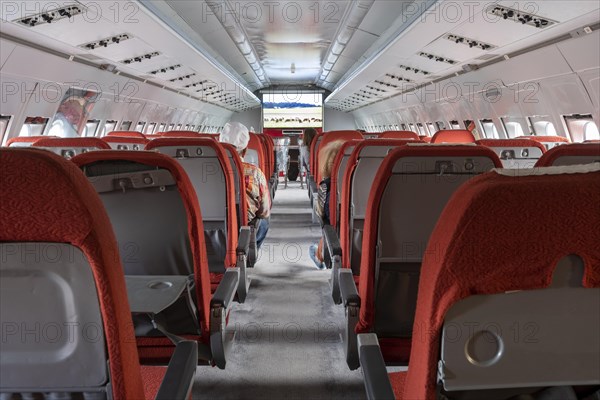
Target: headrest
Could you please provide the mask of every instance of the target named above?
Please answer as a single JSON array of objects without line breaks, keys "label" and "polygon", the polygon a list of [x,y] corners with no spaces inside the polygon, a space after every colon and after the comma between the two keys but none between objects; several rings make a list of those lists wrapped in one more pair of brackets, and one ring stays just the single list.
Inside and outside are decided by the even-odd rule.
[{"label": "headrest", "polygon": [[532,135],[528,136],[520,136],[516,138],[519,139],[527,139],[536,141],[540,142],[553,143],[555,142],[570,143],[569,139],[563,137],[557,136],[541,136]]},{"label": "headrest", "polygon": [[93,148],[101,150],[106,150],[111,148],[106,142],[98,138],[88,137],[64,138],[54,137],[52,138],[46,138],[38,140],[31,146],[36,147],[49,147],[72,148]]},{"label": "headrest", "polygon": [[431,143],[475,143],[475,138],[471,132],[467,130],[462,130],[458,129],[454,130],[441,130],[435,133],[431,140]]},{"label": "headrest", "polygon": [[191,131],[183,131],[179,130],[181,131],[170,131],[164,132],[160,135],[163,137],[204,137],[204,134],[201,134],[197,132]]},{"label": "headrest", "polygon": [[244,150],[248,145],[250,138],[249,130],[246,126],[238,122],[229,122],[225,124],[219,137],[219,141],[222,142],[231,144],[239,151]]},{"label": "headrest", "polygon": [[12,144],[16,144],[18,145],[12,147],[27,147],[25,146],[19,146],[18,144],[24,143],[31,144],[41,139],[48,138],[53,138],[57,136],[20,136],[18,137],[10,138],[6,143],[6,147],[11,147]]},{"label": "headrest", "polygon": [[143,133],[135,131],[111,131],[113,132],[109,132],[106,136],[111,136],[130,137],[134,137],[145,138],[145,136]]},{"label": "headrest", "polygon": [[420,140],[418,135],[414,132],[410,131],[386,131],[381,133],[378,137],[381,138],[393,138],[409,140]]},{"label": "headrest", "polygon": [[574,144],[567,144],[555,147],[549,150],[540,158],[536,164],[536,167],[545,167],[552,166],[556,160],[562,157],[575,157],[579,156],[584,157],[592,157],[596,156],[600,160],[600,143],[578,143]]},{"label": "headrest", "polygon": [[494,169],[493,171],[500,175],[515,177],[537,176],[550,175],[573,174],[579,174],[583,173],[596,172],[600,171],[600,162],[595,163],[564,166],[558,166],[538,167],[530,169]]},{"label": "headrest", "polygon": [[[39,149],[14,149],[2,148],[0,152],[0,178],[2,197],[0,212],[3,227],[0,231],[0,241],[31,241],[69,243],[79,245],[85,240],[96,223],[105,223],[110,226],[102,205],[94,189],[75,164],[53,153]],[[99,214],[98,218],[89,210],[97,210]]]}]

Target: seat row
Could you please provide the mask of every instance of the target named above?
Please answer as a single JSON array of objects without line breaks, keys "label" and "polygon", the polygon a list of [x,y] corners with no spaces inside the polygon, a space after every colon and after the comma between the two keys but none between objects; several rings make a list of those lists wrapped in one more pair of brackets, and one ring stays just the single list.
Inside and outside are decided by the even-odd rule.
[{"label": "seat row", "polygon": [[[163,398],[183,398],[188,395],[196,364],[208,363],[224,369],[232,332],[226,333],[227,320],[234,301],[244,302],[250,283],[246,270],[256,261],[256,232],[248,224],[242,161],[233,147],[210,138],[166,136],[145,143],[145,151],[110,150],[105,141],[93,138],[45,138],[34,142],[32,148],[1,149],[2,175],[2,220],[9,224],[1,229],[2,255],[2,324],[20,321],[17,327],[42,326],[49,321],[59,321],[61,326],[91,322],[99,335],[106,338],[109,360],[99,359],[105,345],[86,346],[78,335],[73,357],[62,357],[68,338],[62,336],[50,344],[45,341],[22,341],[19,330],[2,346],[3,354],[15,355],[2,359],[2,391],[21,394],[72,391],[85,394],[112,389],[114,398],[140,398],[138,380],[141,371],[146,387],[159,387],[165,368],[138,366],[178,364],[163,382]],[[49,263],[43,259],[27,260],[19,257],[30,249],[31,244],[59,249],[62,256]],[[61,358],[59,371],[73,371],[60,379],[51,373],[36,385],[30,374],[42,374],[49,368],[47,360]],[[89,372],[98,368],[97,361],[115,365],[107,376]],[[184,392],[173,389],[182,381],[188,382]],[[43,297],[51,293],[64,293],[49,301]],[[40,287],[39,295],[27,298],[34,287]],[[36,311],[35,302],[49,306]],[[56,287],[56,275],[62,283]]]},{"label": "seat row", "polygon": [[[327,263],[332,269],[331,285],[333,301],[344,305],[346,318],[343,340],[348,367],[358,368],[362,352],[377,344],[378,361],[410,367],[419,371],[405,397],[403,389],[395,392],[399,398],[433,398],[430,389],[438,384],[437,376],[433,376],[439,353],[439,330],[435,340],[427,336],[431,331],[430,315],[419,317],[421,292],[427,289],[427,307],[437,310],[448,289],[442,285],[430,286],[432,274],[446,274],[446,254],[458,251],[463,263],[454,267],[466,273],[449,272],[445,279],[456,279],[455,285],[464,289],[463,298],[469,295],[470,285],[477,282],[494,292],[496,284],[489,270],[499,264],[498,275],[507,274],[517,289],[526,289],[515,276],[531,274],[531,259],[525,248],[534,246],[535,257],[542,257],[550,277],[561,258],[560,269],[581,269],[577,260],[583,257],[586,271],[600,271],[600,254],[593,241],[600,239],[596,224],[598,220],[600,147],[597,143],[564,145],[546,151],[530,141],[429,145],[413,139],[363,139],[352,134],[335,134],[336,139],[323,137],[321,144],[341,139],[346,141],[333,162],[329,202],[330,225],[323,226]],[[500,357],[506,336],[488,346],[486,333],[479,329],[466,336],[462,325],[460,346],[447,342],[444,348],[452,348],[452,361],[460,365],[463,382],[454,383],[455,364],[439,380],[447,390],[475,390],[482,375],[468,365],[494,364]],[[593,335],[575,335],[582,346],[589,346],[590,354],[598,358],[600,349],[589,340],[600,332],[599,314],[589,300],[598,301],[598,289],[568,299],[584,304],[576,307],[583,314],[575,323],[591,331]],[[523,148],[539,150],[542,155],[536,165],[540,167],[557,166],[562,167],[526,169],[504,169],[498,152]],[[527,229],[553,229],[559,232],[563,223],[574,236],[565,241],[578,241],[584,235],[574,257],[562,244],[559,249],[546,249],[547,243],[538,243],[538,236]],[[550,354],[544,359],[535,361],[542,367],[547,360],[561,361],[572,356],[572,364],[587,362],[583,376],[590,377],[589,371],[600,372],[600,363],[589,364],[593,356],[578,357],[578,348],[571,347],[568,354]],[[492,223],[479,223],[487,220],[479,209],[465,208],[454,199],[467,191],[480,208],[486,206],[470,190],[475,190],[496,208]],[[572,199],[553,206],[553,212],[546,210],[544,220],[535,215],[530,218],[529,208],[546,207],[553,190]],[[482,380],[481,389],[493,389],[520,384],[513,373],[510,377]],[[368,391],[376,398],[383,398],[375,387],[383,383],[363,368]],[[556,211],[572,204],[589,208],[576,215],[556,219]],[[422,365],[424,355],[414,356],[416,345],[422,351],[425,340],[435,356],[428,358],[428,368]],[[560,186],[569,179],[588,186],[583,192],[570,193],[571,185]],[[575,365],[565,381],[577,386],[586,380],[573,379],[583,368]],[[504,228],[502,219],[521,221],[524,232]],[[448,329],[486,315],[480,311],[453,322]],[[463,234],[471,238],[460,249],[452,248]],[[534,356],[541,348],[510,349]],[[486,327],[498,315],[492,313],[478,325]],[[497,374],[517,361],[512,355],[507,365],[490,373]],[[556,374],[543,381],[542,387],[551,386],[549,379],[561,382]],[[492,187],[499,186],[492,196],[487,193],[487,181]],[[438,323],[444,320],[444,314],[432,310]],[[488,253],[501,257],[511,261],[495,261]],[[465,343],[474,348],[472,353],[463,351]],[[458,220],[454,210],[463,210],[462,219]],[[579,277],[578,286],[590,284]],[[517,322],[525,324],[526,311]],[[420,380],[427,371],[427,386]],[[539,190],[521,188],[530,184]],[[517,264],[523,270],[513,275]],[[404,374],[393,382],[404,382]],[[507,320],[501,329],[509,330]],[[600,384],[599,376],[590,382]],[[540,287],[547,285],[551,280],[546,279]],[[515,245],[515,237],[524,242]],[[492,264],[482,266],[482,259]],[[542,348],[548,352],[554,345]],[[379,365],[379,374],[386,369]]]}]

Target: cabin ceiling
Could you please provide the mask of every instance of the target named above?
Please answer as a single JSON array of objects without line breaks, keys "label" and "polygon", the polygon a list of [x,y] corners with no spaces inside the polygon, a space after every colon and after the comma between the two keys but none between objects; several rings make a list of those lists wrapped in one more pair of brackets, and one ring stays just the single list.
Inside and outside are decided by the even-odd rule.
[{"label": "cabin ceiling", "polygon": [[[595,0],[573,1],[513,1],[484,2],[429,0],[404,1],[394,0],[327,0],[262,2],[241,0],[148,0],[104,2],[81,0],[59,4],[83,6],[84,14],[29,27],[18,21],[52,9],[54,2],[22,1],[1,8],[1,33],[97,64],[113,64],[119,71],[234,111],[243,111],[261,104],[253,92],[259,89],[286,86],[323,88],[332,91],[325,105],[342,111],[351,111],[410,90],[415,87],[453,75],[508,54],[532,47],[582,28],[599,24],[599,2]],[[507,18],[493,13],[494,6],[506,12],[511,8],[531,16],[532,20],[523,24],[514,15]],[[107,46],[85,46],[127,34],[125,39]],[[534,21],[546,21],[536,28]]]}]

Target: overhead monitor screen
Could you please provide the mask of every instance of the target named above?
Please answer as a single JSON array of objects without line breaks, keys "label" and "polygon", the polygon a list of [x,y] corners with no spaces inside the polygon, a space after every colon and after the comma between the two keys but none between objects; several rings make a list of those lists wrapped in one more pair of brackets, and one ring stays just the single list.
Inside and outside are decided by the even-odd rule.
[{"label": "overhead monitor screen", "polygon": [[263,128],[322,128],[323,113],[322,93],[265,93],[263,96]]}]

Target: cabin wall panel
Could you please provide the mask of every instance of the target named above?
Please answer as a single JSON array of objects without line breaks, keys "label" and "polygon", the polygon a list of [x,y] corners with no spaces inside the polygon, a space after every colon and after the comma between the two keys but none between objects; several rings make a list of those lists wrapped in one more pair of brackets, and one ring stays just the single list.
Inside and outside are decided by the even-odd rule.
[{"label": "cabin wall panel", "polygon": [[324,108],[324,122],[323,131],[342,130],[352,130],[357,128],[354,116],[352,114],[328,108]]},{"label": "cabin wall panel", "polygon": [[230,121],[234,122],[238,122],[246,126],[250,130],[254,129],[255,132],[259,130],[262,132],[263,126],[261,119],[261,108],[254,108],[240,113],[235,113],[231,116]]},{"label": "cabin wall panel", "polygon": [[592,33],[574,40],[565,41],[556,45],[559,50],[574,72],[578,72],[591,69],[597,69],[600,59],[600,31],[594,31]]},{"label": "cabin wall panel", "polygon": [[581,72],[578,74],[589,96],[593,106],[592,109],[592,114],[597,125],[600,126],[600,68],[595,68],[597,69],[588,70]]},{"label": "cabin wall panel", "polygon": [[10,42],[5,40],[0,39],[0,72],[5,63],[11,55],[12,53],[16,48],[16,44]]}]

